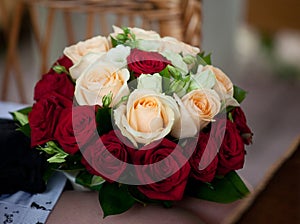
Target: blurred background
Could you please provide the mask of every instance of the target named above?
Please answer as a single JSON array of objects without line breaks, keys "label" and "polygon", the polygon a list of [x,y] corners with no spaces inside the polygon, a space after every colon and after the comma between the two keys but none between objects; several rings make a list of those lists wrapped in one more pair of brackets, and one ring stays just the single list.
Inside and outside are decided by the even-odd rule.
[{"label": "blurred background", "polygon": [[[299,101],[300,89],[300,2],[296,0],[194,0],[191,9],[199,9],[199,12],[189,11],[185,15],[194,24],[193,35],[189,40],[191,44],[199,46],[207,53],[212,53],[213,64],[220,68],[231,78],[234,83],[247,91],[248,95],[245,101],[241,105],[247,115],[248,121],[254,132],[254,144],[247,149],[246,166],[241,172],[254,187],[258,185],[270,166],[280,159],[300,132],[300,105]],[[103,24],[94,23],[88,15],[84,15],[79,9],[69,17],[62,13],[63,9],[69,7],[68,3],[77,1],[52,1],[14,0],[0,0],[0,84],[2,93],[1,100],[6,101],[33,104],[33,87],[44,71],[62,54],[64,47],[73,41],[74,43],[87,37],[86,33],[93,35],[106,33],[112,30],[104,30]],[[191,34],[191,32],[182,32],[186,27],[180,27],[180,8],[170,8],[181,0],[153,1],[160,7],[165,8],[163,15],[174,14],[163,29],[166,33],[183,39]],[[116,22],[115,17],[107,16],[105,22],[105,26],[109,27]],[[32,2],[43,2],[35,6],[35,20],[32,20]],[[127,1],[130,2],[143,2],[143,7],[140,12],[151,6],[145,1]],[[91,13],[100,16],[106,11],[93,11]],[[24,9],[20,14],[20,6],[21,2],[26,2]],[[57,5],[45,4],[49,2],[65,2]],[[148,14],[148,17],[157,18],[162,15]],[[114,3],[116,1],[105,1],[99,0],[98,4],[108,2]],[[135,24],[141,25],[140,19],[136,19]],[[24,79],[20,88],[19,79]],[[18,25],[15,18],[21,18]],[[72,28],[65,25],[72,22]],[[24,92],[18,91],[24,87]],[[53,12],[55,6],[58,11]],[[129,18],[128,23],[133,22]],[[4,73],[9,74],[6,78]],[[126,4],[127,0],[121,3]],[[90,32],[94,28],[94,33]]]}]

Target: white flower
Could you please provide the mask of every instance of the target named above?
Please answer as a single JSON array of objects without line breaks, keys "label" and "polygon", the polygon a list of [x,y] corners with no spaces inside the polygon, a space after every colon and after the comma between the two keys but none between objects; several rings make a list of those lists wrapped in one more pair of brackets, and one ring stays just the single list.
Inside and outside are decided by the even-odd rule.
[{"label": "white flower", "polygon": [[123,68],[126,67],[127,63],[127,58],[130,53],[130,47],[125,46],[121,45],[119,45],[114,48],[110,49],[102,58],[103,61],[110,62],[115,65],[115,66],[119,68]]},{"label": "white flower", "polygon": [[119,102],[123,96],[129,95],[129,89],[127,85],[130,75],[128,69],[120,69],[111,63],[107,62],[104,62],[100,59],[87,68],[79,78],[77,79],[75,89],[75,97],[79,105],[93,105],[97,104],[102,106],[102,98],[112,92],[112,102],[110,106],[113,106]]},{"label": "white flower", "polygon": [[171,51],[175,53],[181,53],[185,56],[186,55],[193,55],[193,56],[197,55],[200,51],[200,49],[196,47],[194,47],[190,45],[176,39],[177,38],[169,37],[164,37],[161,39],[161,43],[160,47],[159,52],[162,52],[167,50]]},{"label": "white flower", "polygon": [[173,66],[179,69],[182,74],[182,75],[186,75],[188,72],[188,68],[187,64],[183,61],[183,58],[178,54],[180,53],[174,53],[174,52],[169,50],[166,50],[161,52],[161,54],[169,60],[170,60]]},{"label": "white flower", "polygon": [[196,74],[191,74],[191,79],[190,84],[189,91],[197,89],[201,89],[205,88],[210,89],[214,87],[216,82],[216,78],[214,74],[210,69],[204,70],[202,65],[199,65]]},{"label": "white flower", "polygon": [[83,56],[89,53],[94,52],[94,53],[105,52],[109,50],[109,43],[106,37],[98,36],[97,36],[87,40],[78,42],[77,44],[67,47],[64,50],[64,54],[69,58],[72,60],[73,64],[77,64]]},{"label": "white flower", "polygon": [[137,89],[149,89],[154,91],[158,93],[161,93],[162,91],[162,77],[157,73],[156,73],[152,75],[150,74],[142,74],[138,77],[137,82],[138,80]]}]

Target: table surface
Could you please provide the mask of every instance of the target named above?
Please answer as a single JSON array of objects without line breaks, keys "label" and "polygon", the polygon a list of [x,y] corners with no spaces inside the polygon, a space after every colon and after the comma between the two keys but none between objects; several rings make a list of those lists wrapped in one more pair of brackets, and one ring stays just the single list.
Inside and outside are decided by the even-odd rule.
[{"label": "table surface", "polygon": [[[177,223],[190,224],[203,222],[208,224],[223,223],[230,223],[236,219],[236,215],[242,213],[249,203],[257,194],[256,192],[262,188],[260,183],[264,183],[268,181],[272,173],[269,171],[278,169],[281,165],[292,153],[294,149],[284,148],[274,148],[279,156],[277,160],[270,160],[270,155],[274,155],[274,151],[262,153],[260,156],[265,158],[264,163],[257,164],[255,160],[247,160],[244,167],[239,173],[244,180],[248,181],[247,185],[254,188],[253,192],[248,198],[228,204],[221,204],[188,197],[179,203],[175,204],[172,209],[168,209],[158,206],[150,205],[146,207],[138,204],[124,214],[108,217],[102,220],[102,213],[96,192],[87,192],[67,191],[63,192],[56,205],[47,220],[47,224],[60,223],[71,224],[82,223],[101,223],[106,224],[111,223],[116,224],[120,223],[124,224],[128,223],[132,224],[137,223],[141,223],[145,224],[150,223]],[[0,117],[11,118],[8,112],[22,108],[28,105],[14,103],[0,102]],[[257,175],[253,167],[260,166],[261,173],[259,174],[260,180],[252,178]],[[251,156],[251,151],[249,150],[247,157]]]}]

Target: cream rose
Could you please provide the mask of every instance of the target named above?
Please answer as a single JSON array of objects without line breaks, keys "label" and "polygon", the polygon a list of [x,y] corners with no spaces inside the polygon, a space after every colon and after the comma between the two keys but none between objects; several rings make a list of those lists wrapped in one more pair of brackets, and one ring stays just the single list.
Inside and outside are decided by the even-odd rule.
[{"label": "cream rose", "polygon": [[183,104],[193,120],[195,125],[196,125],[198,131],[199,131],[205,127],[209,122],[213,121],[213,118],[220,112],[221,104],[220,99],[218,95],[214,90],[210,89],[197,89],[199,90],[194,90],[190,92],[181,98]]},{"label": "cream rose", "polygon": [[94,53],[105,52],[109,50],[109,48],[110,50],[108,38],[100,36],[96,36],[87,40],[78,42],[77,44],[67,47],[64,49],[64,53],[66,56],[72,60],[73,64],[75,64],[79,63],[79,62],[83,56],[87,54],[92,52]]},{"label": "cream rose", "polygon": [[196,47],[194,47],[190,45],[176,39],[177,38],[169,37],[163,37],[161,40],[159,51],[159,52],[170,51],[171,51],[175,53],[181,53],[185,56],[186,55],[192,55],[194,56],[200,52],[200,49]]},{"label": "cream rose", "polygon": [[108,62],[104,62],[100,60],[95,62],[83,72],[83,74],[76,80],[75,93],[75,97],[79,105],[93,105],[97,104],[102,106],[102,98],[112,92],[112,102],[110,106],[113,106],[120,101],[122,97],[129,94],[129,89],[127,85],[130,75],[128,69],[120,69],[113,64]]},{"label": "cream rose", "polygon": [[228,76],[220,69],[211,65],[208,65],[203,68],[204,72],[206,70],[211,70],[214,74],[216,79],[216,83],[213,88],[219,95],[221,99],[224,103],[224,106],[239,106],[239,104],[233,97],[234,92],[233,85],[233,84]]},{"label": "cream rose", "polygon": [[115,122],[118,128],[121,130],[122,134],[132,141],[132,142],[137,148],[137,143],[148,144],[154,141],[161,139],[171,132],[173,126],[179,118],[179,110],[175,100],[171,96],[167,96],[161,93],[156,92],[152,90],[146,89],[135,89],[130,95],[128,99],[127,105],[122,105],[115,110],[114,113]]},{"label": "cream rose", "polygon": [[89,53],[82,57],[78,63],[73,65],[69,70],[71,76],[74,80],[78,79],[81,75],[87,68],[88,67],[96,61],[100,59],[105,53],[103,52],[99,52],[101,53]]},{"label": "cream rose", "polygon": [[[129,30],[134,34],[136,39],[151,40],[160,39],[160,35],[156,32],[151,30],[146,30],[139,28],[133,27],[128,27]],[[120,27],[114,26],[113,27],[113,31],[115,32],[110,35],[115,38],[119,33],[123,33],[123,31]]]}]

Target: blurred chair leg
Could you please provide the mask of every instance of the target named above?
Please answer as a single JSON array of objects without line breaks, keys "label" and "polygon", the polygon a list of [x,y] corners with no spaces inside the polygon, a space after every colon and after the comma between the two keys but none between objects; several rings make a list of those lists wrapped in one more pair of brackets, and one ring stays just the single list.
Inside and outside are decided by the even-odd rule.
[{"label": "blurred chair leg", "polygon": [[14,18],[11,25],[11,29],[8,35],[9,39],[8,47],[5,64],[4,65],[4,77],[2,85],[2,95],[1,100],[5,100],[7,99],[7,95],[9,82],[9,76],[10,70],[14,69],[15,73],[11,73],[15,75],[15,76],[17,87],[19,94],[21,104],[22,103],[26,103],[26,97],[24,88],[23,83],[23,79],[18,59],[18,54],[16,53],[16,49],[18,37],[19,35],[20,25],[24,9],[24,5],[23,1],[20,1],[16,6],[16,8]]},{"label": "blurred chair leg", "polygon": [[43,39],[41,39],[41,48],[42,46],[41,53],[41,70],[40,74],[43,74],[48,71],[48,54],[49,48],[51,41],[51,36],[53,29],[53,25],[55,17],[55,11],[57,11],[53,8],[49,8],[48,11],[46,27]]},{"label": "blurred chair leg", "polygon": [[91,11],[87,13],[87,26],[86,35],[86,39],[92,38],[94,33],[94,12]]},{"label": "blurred chair leg", "polygon": [[66,30],[66,34],[69,46],[70,45],[75,44],[74,32],[73,28],[72,23],[71,13],[67,11],[64,11],[63,14],[65,25]]}]

